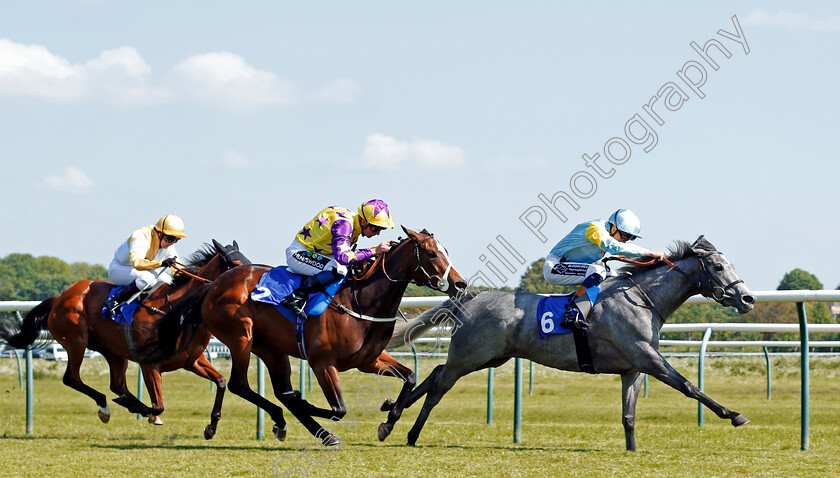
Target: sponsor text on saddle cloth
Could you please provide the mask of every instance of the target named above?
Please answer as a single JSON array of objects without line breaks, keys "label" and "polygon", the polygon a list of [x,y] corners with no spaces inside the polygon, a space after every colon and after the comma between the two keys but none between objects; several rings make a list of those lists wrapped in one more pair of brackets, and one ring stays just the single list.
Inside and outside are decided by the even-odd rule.
[{"label": "sponsor text on saddle cloth", "polygon": [[[281,265],[264,274],[250,295],[251,299],[257,302],[262,302],[274,305],[277,310],[292,323],[296,323],[297,318],[293,312],[281,304],[281,300],[299,286],[302,276],[290,272],[285,265]],[[325,311],[330,302],[330,298],[322,292],[318,292],[309,296],[303,311],[308,315],[318,316]],[[340,280],[326,287],[326,291],[333,297],[343,283],[344,277]]]},{"label": "sponsor text on saddle cloth", "polygon": [[[136,300],[126,303],[120,304],[117,309],[115,315],[111,315],[110,311],[103,304],[102,311],[102,317],[106,320],[112,319],[119,324],[128,325],[132,323],[133,316],[140,303]],[[120,293],[129,286],[117,286],[112,288],[108,296],[108,299]]]},{"label": "sponsor text on saddle cloth", "polygon": [[[564,334],[571,333],[573,330],[562,327],[560,323],[570,300],[572,299],[572,294],[567,295],[553,295],[542,298],[538,303],[537,314],[541,338],[554,334]],[[589,300],[590,304],[594,304],[600,291],[600,285],[588,288],[585,292]]]}]

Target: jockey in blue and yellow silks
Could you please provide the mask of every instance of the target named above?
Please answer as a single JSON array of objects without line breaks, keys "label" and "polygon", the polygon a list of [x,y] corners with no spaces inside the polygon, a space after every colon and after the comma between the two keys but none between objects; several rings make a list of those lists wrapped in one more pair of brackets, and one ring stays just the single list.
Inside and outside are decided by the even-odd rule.
[{"label": "jockey in blue and yellow silks", "polygon": [[341,207],[331,206],[321,211],[299,231],[291,245],[286,250],[287,264],[290,271],[304,276],[299,287],[280,302],[298,315],[302,315],[302,308],[308,295],[320,290],[347,275],[349,264],[366,260],[390,249],[390,243],[386,241],[372,248],[352,250],[360,235],[370,238],[377,235],[386,228],[394,227],[387,204],[380,199],[373,199],[362,204],[358,209],[357,215]]},{"label": "jockey in blue and yellow silks", "polygon": [[633,212],[625,209],[619,209],[606,220],[598,220],[585,222],[578,225],[566,236],[558,242],[546,257],[543,270],[544,277],[547,282],[554,285],[580,285],[564,316],[561,326],[568,328],[585,326],[584,319],[591,305],[584,293],[588,288],[598,285],[607,277],[607,271],[603,266],[593,263],[603,258],[606,253],[633,257],[646,256],[660,260],[668,257],[665,252],[650,250],[628,243],[640,236],[640,221]]}]

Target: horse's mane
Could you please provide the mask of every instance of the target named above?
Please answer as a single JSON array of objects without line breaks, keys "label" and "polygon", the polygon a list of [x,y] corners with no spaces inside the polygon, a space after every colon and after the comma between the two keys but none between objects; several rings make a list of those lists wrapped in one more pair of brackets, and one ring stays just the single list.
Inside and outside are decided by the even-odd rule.
[{"label": "horse's mane", "polygon": [[[675,241],[674,246],[669,248],[669,260],[672,262],[689,257],[698,255],[698,251],[709,252],[717,251],[714,246],[701,235],[694,244],[690,244],[684,241]],[[645,271],[649,271],[657,267],[662,267],[667,265],[663,262],[657,262],[651,265],[633,265],[622,268],[618,275],[619,277],[636,275]],[[638,259],[643,262],[650,259],[649,257],[643,257]]]},{"label": "horse's mane", "polygon": [[[184,268],[189,272],[193,274],[197,274],[200,268],[210,262],[217,253],[216,249],[211,245],[204,243],[200,249],[189,255],[186,259],[186,264],[184,264]],[[190,280],[190,277],[185,274],[176,274],[171,286],[173,289],[182,286]]]}]

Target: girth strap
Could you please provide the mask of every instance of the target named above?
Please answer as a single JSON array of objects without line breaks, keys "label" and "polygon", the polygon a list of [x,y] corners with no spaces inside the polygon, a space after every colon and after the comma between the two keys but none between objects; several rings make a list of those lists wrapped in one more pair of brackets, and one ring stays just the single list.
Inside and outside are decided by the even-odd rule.
[{"label": "girth strap", "polygon": [[582,371],[591,374],[596,374],[594,367],[587,334],[585,329],[573,329],[573,335],[575,343],[575,347],[579,365]]},{"label": "girth strap", "polygon": [[304,320],[306,319],[297,314],[295,322],[295,330],[296,344],[301,358],[308,361],[304,340],[304,332],[303,334]]}]

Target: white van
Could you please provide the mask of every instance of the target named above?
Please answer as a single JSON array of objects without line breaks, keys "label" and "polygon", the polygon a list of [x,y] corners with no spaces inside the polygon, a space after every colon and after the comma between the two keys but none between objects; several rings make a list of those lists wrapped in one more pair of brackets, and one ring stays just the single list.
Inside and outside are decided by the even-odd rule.
[{"label": "white van", "polygon": [[68,355],[66,350],[59,344],[49,344],[42,350],[41,357],[47,360],[62,361],[68,361]]}]

